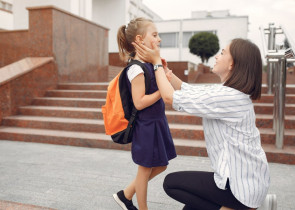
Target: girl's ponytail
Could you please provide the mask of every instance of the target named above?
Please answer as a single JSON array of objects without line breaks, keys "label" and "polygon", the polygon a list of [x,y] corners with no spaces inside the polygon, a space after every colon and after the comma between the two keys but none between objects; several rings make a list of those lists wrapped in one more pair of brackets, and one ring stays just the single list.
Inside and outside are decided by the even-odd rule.
[{"label": "girl's ponytail", "polygon": [[127,61],[128,57],[127,57],[130,52],[130,47],[126,38],[126,27],[127,26],[123,25],[118,29],[117,36],[117,40],[119,52],[120,59],[123,61]]}]

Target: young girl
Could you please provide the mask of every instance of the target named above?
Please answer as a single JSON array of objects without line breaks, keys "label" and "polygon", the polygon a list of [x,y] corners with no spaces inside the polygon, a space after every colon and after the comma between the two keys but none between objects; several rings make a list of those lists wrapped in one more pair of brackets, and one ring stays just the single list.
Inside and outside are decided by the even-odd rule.
[{"label": "young girl", "polygon": [[[203,118],[204,133],[208,155],[212,164],[213,172],[193,171],[185,171],[168,174],[163,182],[164,189],[169,196],[180,202],[185,204],[184,209],[216,210],[221,209],[248,209],[260,207],[267,194],[270,182],[269,169],[265,153],[261,147],[260,134],[255,124],[255,115],[252,100],[260,98],[262,78],[262,64],[260,52],[257,46],[247,40],[241,39],[234,39],[216,58],[216,63],[212,71],[221,78],[222,84],[206,86],[193,86],[183,82],[172,73],[171,85],[167,79],[163,70],[168,70],[166,66],[158,68],[155,73],[158,86],[162,97],[165,102],[173,105],[174,110],[183,111]],[[162,64],[159,49],[155,48],[150,49],[138,42],[133,43],[140,58],[155,64]]]},{"label": "young girl", "polygon": [[[151,80],[150,88],[146,95],[143,69],[138,65],[134,64],[128,69],[127,74],[130,84],[129,88],[131,92],[134,105],[139,111],[133,133],[132,142],[132,159],[138,166],[137,176],[125,189],[113,195],[117,203],[124,209],[137,209],[132,202],[132,196],[136,193],[138,205],[140,210],[147,210],[147,189],[148,181],[165,170],[168,164],[168,161],[176,157],[175,149],[170,132],[165,114],[165,106],[157,86],[152,63],[144,63],[149,72]],[[153,42],[159,48],[160,40],[157,30],[152,21],[142,18],[136,18],[130,22],[127,26],[121,26],[118,31],[117,38],[120,56],[122,60],[133,59],[140,60],[132,44],[135,41],[143,43],[146,47],[151,47]]]}]

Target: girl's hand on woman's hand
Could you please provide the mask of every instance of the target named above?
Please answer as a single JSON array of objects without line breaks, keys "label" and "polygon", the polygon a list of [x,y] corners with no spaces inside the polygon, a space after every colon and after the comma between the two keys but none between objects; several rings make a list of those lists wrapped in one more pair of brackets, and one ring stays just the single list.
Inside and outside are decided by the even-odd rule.
[{"label": "girl's hand on woman's hand", "polygon": [[136,53],[140,59],[146,62],[154,64],[154,65],[157,64],[163,63],[161,62],[160,53],[160,48],[154,43],[152,43],[152,48],[149,48],[141,43],[133,42],[132,43],[136,50]]},{"label": "girl's hand on woman's hand", "polygon": [[172,76],[172,72],[169,68],[167,71],[168,72],[164,71],[166,72],[166,76],[169,82],[171,81]]},{"label": "girl's hand on woman's hand", "polygon": [[167,61],[163,58],[161,58],[161,60],[165,73],[167,73],[170,69],[168,67]]}]

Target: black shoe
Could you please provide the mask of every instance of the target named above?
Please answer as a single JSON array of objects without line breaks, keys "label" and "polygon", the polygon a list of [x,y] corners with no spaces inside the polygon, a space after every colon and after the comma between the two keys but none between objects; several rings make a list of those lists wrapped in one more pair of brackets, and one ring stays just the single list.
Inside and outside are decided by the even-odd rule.
[{"label": "black shoe", "polygon": [[113,194],[113,196],[115,200],[122,209],[127,210],[138,210],[133,204],[132,200],[129,200],[125,197],[123,189],[116,194]]}]

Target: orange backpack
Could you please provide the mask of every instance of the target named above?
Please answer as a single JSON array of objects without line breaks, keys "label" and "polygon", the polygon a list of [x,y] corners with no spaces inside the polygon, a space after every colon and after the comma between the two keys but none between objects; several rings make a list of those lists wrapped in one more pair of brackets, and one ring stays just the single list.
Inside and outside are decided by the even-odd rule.
[{"label": "orange backpack", "polygon": [[111,135],[112,140],[116,143],[122,144],[126,144],[132,142],[132,134],[134,122],[135,122],[138,110],[134,106],[131,93],[128,88],[128,80],[126,72],[131,65],[137,64],[143,69],[145,78],[145,86],[146,94],[150,86],[150,75],[144,64],[137,60],[131,60],[125,68],[110,82],[108,86],[106,100],[106,104],[102,106],[103,119],[104,119],[105,132],[107,135]]}]

